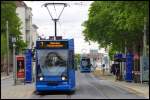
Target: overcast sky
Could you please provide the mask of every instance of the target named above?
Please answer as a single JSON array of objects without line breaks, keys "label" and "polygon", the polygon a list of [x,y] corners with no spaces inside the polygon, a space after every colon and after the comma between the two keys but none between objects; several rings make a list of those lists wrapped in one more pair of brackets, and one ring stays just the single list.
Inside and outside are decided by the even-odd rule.
[{"label": "overcast sky", "polygon": [[[84,51],[89,52],[90,49],[98,49],[98,44],[96,43],[91,42],[91,45],[89,45],[89,43],[85,41],[84,42],[84,37],[82,33],[83,29],[84,29],[81,25],[84,21],[88,19],[88,10],[92,1],[82,1],[84,2],[78,1],[26,1],[24,2],[28,5],[27,6],[32,8],[32,15],[33,13],[32,19],[32,23],[37,25],[39,27],[38,31],[39,35],[44,37],[48,38],[48,36],[54,36],[54,22],[52,21],[47,9],[43,6],[43,7],[41,6],[45,3],[51,2],[61,2],[66,3],[69,5],[63,9],[65,10],[63,11],[57,24],[57,36],[63,36],[63,38],[70,38],[68,39],[74,38],[75,44],[75,53],[82,53],[84,48]],[[57,18],[59,15],[63,7],[64,6],[55,6],[55,8],[54,10],[54,6],[48,6],[53,18]],[[104,52],[104,49],[100,49],[99,52]],[[80,5],[81,3],[83,5]],[[77,5],[78,3],[79,5]]]}]

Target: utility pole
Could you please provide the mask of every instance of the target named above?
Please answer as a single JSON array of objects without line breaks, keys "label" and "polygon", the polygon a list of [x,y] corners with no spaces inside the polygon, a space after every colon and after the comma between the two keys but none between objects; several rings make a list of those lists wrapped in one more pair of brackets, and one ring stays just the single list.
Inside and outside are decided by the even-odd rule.
[{"label": "utility pole", "polygon": [[143,33],[144,31],[143,42],[143,56],[146,56],[146,17],[144,17],[144,28]]},{"label": "utility pole", "polygon": [[13,48],[13,73],[14,81],[14,85],[16,85],[16,66],[15,53],[15,46],[16,38],[14,37],[12,38]]},{"label": "utility pole", "polygon": [[[143,34],[144,32],[143,39],[143,56],[141,60],[143,60],[141,61],[142,63],[145,56],[146,56],[146,17],[144,17],[144,27]],[[143,65],[142,67],[143,63],[140,68],[142,69],[140,69],[141,73],[140,80],[141,78],[141,83],[142,85],[143,77],[143,68],[142,70]]]},{"label": "utility pole", "polygon": [[10,66],[9,61],[9,38],[8,25],[8,21],[6,21],[6,29],[7,41],[7,77],[9,74],[9,64]]}]

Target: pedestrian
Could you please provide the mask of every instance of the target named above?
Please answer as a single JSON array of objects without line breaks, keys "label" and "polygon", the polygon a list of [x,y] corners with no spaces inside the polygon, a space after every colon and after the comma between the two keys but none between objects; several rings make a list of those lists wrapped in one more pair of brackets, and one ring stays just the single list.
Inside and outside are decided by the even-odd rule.
[{"label": "pedestrian", "polygon": [[105,68],[105,64],[102,65],[103,69],[102,68],[102,73],[104,76]]},{"label": "pedestrian", "polygon": [[120,71],[119,64],[115,64],[115,69],[116,81],[119,80],[120,75]]},{"label": "pedestrian", "polygon": [[112,64],[111,68],[111,72],[114,76],[115,74],[115,64]]}]

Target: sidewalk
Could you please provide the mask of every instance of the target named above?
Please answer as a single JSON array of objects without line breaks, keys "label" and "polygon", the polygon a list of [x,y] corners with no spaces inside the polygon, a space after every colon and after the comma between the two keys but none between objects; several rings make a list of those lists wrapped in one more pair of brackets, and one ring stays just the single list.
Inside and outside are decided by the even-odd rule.
[{"label": "sidewalk", "polygon": [[142,83],[144,84],[131,82],[121,81],[115,81],[115,79],[114,75],[111,74],[107,72],[104,73],[104,75],[102,75],[102,71],[98,69],[96,69],[93,73],[95,77],[97,77],[104,80],[108,80],[112,82],[114,85],[119,86],[119,87],[131,92],[132,92],[138,95],[143,96],[147,98],[149,98],[149,84],[147,83]]},{"label": "sidewalk", "polygon": [[1,88],[1,99],[29,99],[32,95],[35,89],[34,83],[26,84],[25,84],[20,81],[17,82],[17,85],[14,85],[14,81],[12,77],[13,77],[13,73],[11,72],[9,76],[6,75],[6,73],[1,73],[1,83],[2,81]]},{"label": "sidewalk", "polygon": [[5,75],[7,74],[3,72],[1,74],[1,80],[7,79],[8,78],[13,77],[13,73],[11,72],[10,71],[9,76]]}]

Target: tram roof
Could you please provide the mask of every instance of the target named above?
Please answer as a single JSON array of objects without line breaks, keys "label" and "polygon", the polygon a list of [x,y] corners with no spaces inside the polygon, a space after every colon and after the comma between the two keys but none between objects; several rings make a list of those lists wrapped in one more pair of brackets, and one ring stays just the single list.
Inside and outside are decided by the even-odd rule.
[{"label": "tram roof", "polygon": [[39,41],[67,41],[72,39],[62,39],[60,40],[36,40]]}]

